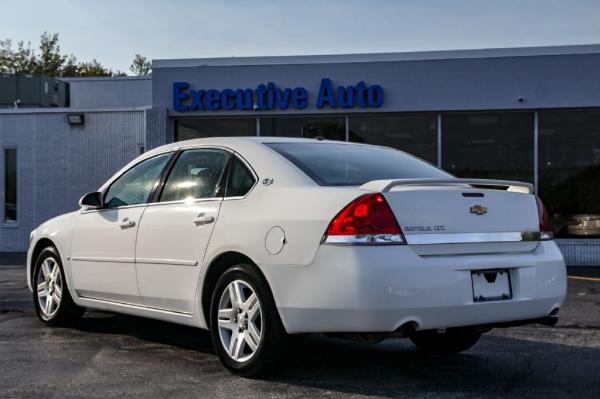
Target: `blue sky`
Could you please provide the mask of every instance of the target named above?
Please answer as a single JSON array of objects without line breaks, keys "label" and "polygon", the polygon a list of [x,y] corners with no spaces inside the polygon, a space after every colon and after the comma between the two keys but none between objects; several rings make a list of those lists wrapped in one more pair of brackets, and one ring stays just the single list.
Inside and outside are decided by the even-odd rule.
[{"label": "blue sky", "polygon": [[0,38],[36,42],[43,31],[60,32],[62,51],[76,55],[81,60],[97,59],[107,66],[126,71],[136,52],[157,59],[271,55],[349,53],[411,51],[600,43],[600,1],[596,0],[458,0],[334,1],[318,0],[271,1],[263,0],[246,1],[236,0],[225,1],[89,0],[17,1],[3,2],[0,14]]}]

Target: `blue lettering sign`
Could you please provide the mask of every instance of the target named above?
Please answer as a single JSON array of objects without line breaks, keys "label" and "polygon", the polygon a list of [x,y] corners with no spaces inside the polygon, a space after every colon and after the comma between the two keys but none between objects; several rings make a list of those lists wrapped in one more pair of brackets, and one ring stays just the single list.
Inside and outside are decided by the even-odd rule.
[{"label": "blue lettering sign", "polygon": [[326,105],[332,108],[336,108],[337,106],[333,88],[332,84],[330,79],[322,79],[319,91],[319,93],[316,105],[317,108],[322,108]]},{"label": "blue lettering sign", "polygon": [[297,87],[292,90],[292,107],[296,109],[304,109],[307,107],[308,103],[308,92],[305,88],[301,87]]},{"label": "blue lettering sign", "polygon": [[189,89],[189,84],[184,82],[173,82],[173,109],[179,112],[186,112],[190,110],[189,106],[183,104],[189,97],[189,95],[183,91]]},{"label": "blue lettering sign", "polygon": [[[279,88],[273,81],[258,85],[255,89],[201,89],[195,90],[190,88],[190,84],[186,82],[173,82],[173,109],[178,112],[232,110],[286,110],[290,108],[300,110],[307,108],[309,103],[309,94],[306,88],[302,87],[290,88]],[[315,108],[352,108],[356,107],[367,108],[375,108],[383,105],[383,88],[377,84],[369,86],[362,81],[353,86],[343,86],[335,87],[331,79],[323,78],[320,83],[318,94],[315,104]]]}]

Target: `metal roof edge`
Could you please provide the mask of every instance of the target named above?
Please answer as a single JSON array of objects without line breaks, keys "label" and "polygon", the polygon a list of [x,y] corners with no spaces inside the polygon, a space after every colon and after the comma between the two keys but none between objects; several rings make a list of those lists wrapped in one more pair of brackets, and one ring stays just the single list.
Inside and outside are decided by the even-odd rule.
[{"label": "metal roof edge", "polygon": [[583,44],[577,45],[525,47],[474,49],[444,50],[405,52],[346,54],[316,55],[259,56],[255,57],[231,57],[176,59],[157,59],[152,62],[153,68],[185,67],[216,66],[239,66],[264,65],[309,64],[332,63],[380,62],[429,60],[475,58],[522,57],[531,56],[590,54],[600,53],[600,44]]},{"label": "metal roof edge", "polygon": [[58,114],[62,113],[66,114],[73,113],[87,113],[110,112],[136,112],[145,111],[151,109],[151,106],[143,106],[141,107],[128,107],[84,108],[20,108],[16,109],[12,108],[8,108],[0,109],[0,115],[11,115],[34,114],[52,114],[56,113]]}]

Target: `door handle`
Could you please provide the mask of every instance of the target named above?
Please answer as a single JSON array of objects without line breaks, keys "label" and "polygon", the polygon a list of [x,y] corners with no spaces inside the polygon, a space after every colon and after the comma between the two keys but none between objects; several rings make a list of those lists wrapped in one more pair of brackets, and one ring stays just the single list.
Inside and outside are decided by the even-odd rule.
[{"label": "door handle", "polygon": [[200,213],[196,219],[194,219],[193,223],[197,225],[203,225],[213,223],[215,220],[216,219],[212,216],[207,216],[203,213]]},{"label": "door handle", "polygon": [[122,229],[130,228],[135,226],[135,222],[134,221],[129,219],[130,218],[125,218],[119,223],[119,227]]}]

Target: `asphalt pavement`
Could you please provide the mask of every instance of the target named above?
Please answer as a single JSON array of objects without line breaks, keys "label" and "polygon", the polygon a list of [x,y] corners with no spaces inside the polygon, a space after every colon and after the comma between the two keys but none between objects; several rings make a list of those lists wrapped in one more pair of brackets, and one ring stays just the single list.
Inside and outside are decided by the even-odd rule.
[{"label": "asphalt pavement", "polygon": [[0,262],[0,398],[39,398],[187,397],[208,398],[284,398],[317,397],[338,398],[361,397],[424,397],[428,398],[497,397],[549,397],[600,398],[600,268],[571,269],[569,283],[568,297],[559,315],[561,320],[555,327],[533,326],[495,330],[485,335],[475,347],[459,355],[439,356],[421,353],[407,340],[389,340],[376,345],[352,343],[312,335],[295,338],[287,356],[288,362],[278,375],[265,380],[251,380],[233,376],[222,368],[212,349],[209,334],[202,330],[134,317],[89,311],[76,328],[50,328],[37,321],[25,280],[25,268],[20,259]]}]

